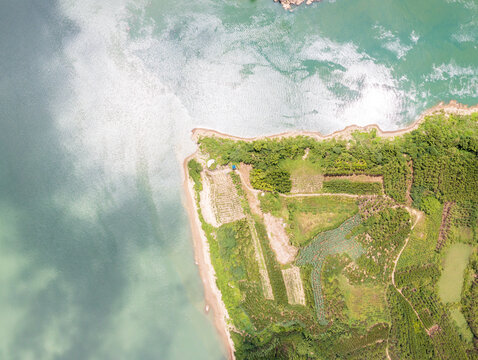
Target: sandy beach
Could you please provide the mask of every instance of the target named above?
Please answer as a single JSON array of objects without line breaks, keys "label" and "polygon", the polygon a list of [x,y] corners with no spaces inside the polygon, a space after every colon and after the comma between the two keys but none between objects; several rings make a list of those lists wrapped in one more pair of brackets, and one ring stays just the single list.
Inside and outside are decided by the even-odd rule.
[{"label": "sandy beach", "polygon": [[[186,207],[188,212],[193,238],[196,262],[199,268],[205,291],[205,302],[213,312],[215,325],[226,347],[229,358],[234,360],[234,345],[230,335],[229,326],[227,321],[229,317],[220,292],[216,284],[216,276],[211,261],[208,242],[202,229],[198,215],[192,181],[189,176],[187,165],[189,160],[198,156],[197,151],[183,161],[184,177],[184,189],[186,196]],[[273,139],[301,136],[307,136],[319,140],[335,138],[345,139],[350,138],[352,133],[357,130],[369,131],[376,128],[377,136],[390,138],[414,131],[426,117],[435,113],[467,115],[478,111],[478,105],[470,107],[452,101],[447,104],[441,103],[425,111],[408,127],[394,131],[383,131],[376,123],[362,127],[355,125],[348,126],[342,130],[325,135],[318,132],[306,131],[293,131],[267,136],[261,136],[250,138],[243,138],[226,134],[210,129],[196,128],[192,130],[192,138],[195,142],[202,137],[214,136],[239,141],[253,141],[266,138]]]},{"label": "sandy beach", "polygon": [[183,164],[184,176],[183,185],[186,196],[185,200],[194,244],[195,261],[198,266],[201,278],[204,286],[206,307],[205,312],[212,310],[215,326],[226,348],[229,359],[235,359],[234,352],[234,344],[230,335],[229,328],[227,321],[229,317],[227,310],[222,300],[222,296],[217,286],[215,271],[212,265],[210,255],[207,239],[202,229],[195,200],[194,184],[189,176],[187,164],[190,159],[194,158],[196,154],[194,154],[185,159]]}]

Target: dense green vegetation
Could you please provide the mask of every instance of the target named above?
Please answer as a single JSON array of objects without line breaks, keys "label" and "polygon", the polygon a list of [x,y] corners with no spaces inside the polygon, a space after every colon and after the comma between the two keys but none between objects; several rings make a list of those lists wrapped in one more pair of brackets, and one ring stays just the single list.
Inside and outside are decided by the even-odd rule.
[{"label": "dense green vegetation", "polygon": [[[198,211],[210,245],[212,261],[217,273],[217,282],[233,324],[238,331],[232,333],[238,359],[386,359],[386,350],[392,359],[478,359],[478,283],[476,279],[478,268],[477,242],[478,212],[478,115],[467,116],[437,115],[427,119],[418,129],[395,139],[378,138],[375,132],[353,134],[352,139],[318,141],[305,137],[239,142],[211,137],[200,139],[200,149],[207,158],[215,159],[218,166],[243,163],[252,165],[250,180],[253,187],[265,193],[259,197],[261,210],[282,219],[292,244],[300,248],[297,259],[305,293],[306,305],[289,305],[281,270],[285,267],[277,262],[261,218],[252,214],[238,175],[232,175],[248,218],[214,228],[206,223]],[[463,277],[454,277],[453,284],[463,279],[461,295],[451,286],[437,284],[448,266],[444,260],[451,248],[464,244],[474,247],[468,264],[462,259],[458,262],[466,267]],[[252,219],[260,241],[274,297],[272,301],[264,298],[248,220]],[[188,166],[198,200],[201,189],[201,165],[196,161],[189,161]],[[283,194],[303,192],[310,193],[346,193],[358,196],[345,199],[338,196],[294,197]],[[383,183],[361,182],[354,177],[332,179],[328,176],[357,175],[383,176]],[[439,288],[442,293],[453,292],[453,300],[445,303],[439,295]],[[438,237],[444,234],[446,241],[437,247]],[[402,251],[392,280],[392,273],[398,254]],[[410,206],[424,212],[419,218]],[[451,209],[447,216],[442,215],[447,207]],[[444,218],[449,227],[443,232]],[[308,177],[314,185],[308,186]]]},{"label": "dense green vegetation", "polygon": [[194,186],[196,191],[201,191],[202,189],[201,176],[200,174],[202,170],[202,166],[194,159],[190,159],[187,165],[189,173],[194,182]]},{"label": "dense green vegetation", "polygon": [[404,359],[435,359],[434,347],[424,328],[411,307],[401,295],[393,286],[389,286],[387,293],[387,298],[390,308],[390,313],[392,321],[390,341],[390,352],[393,358]]},{"label": "dense green vegetation", "polygon": [[255,169],[251,170],[250,179],[251,183],[254,188],[266,191],[285,193],[290,192],[292,184],[290,178],[290,173],[284,170],[273,168],[269,170]]},{"label": "dense green vegetation", "polygon": [[473,341],[476,349],[478,342],[478,281],[476,277],[478,273],[478,251],[475,247],[475,250],[466,269],[464,279],[464,285],[461,299],[462,311],[473,335]]}]

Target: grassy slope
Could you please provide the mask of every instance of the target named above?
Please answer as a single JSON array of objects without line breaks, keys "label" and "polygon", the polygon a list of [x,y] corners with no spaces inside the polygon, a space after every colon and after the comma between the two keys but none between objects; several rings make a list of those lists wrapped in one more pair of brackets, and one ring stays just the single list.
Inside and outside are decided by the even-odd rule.
[{"label": "grassy slope", "polygon": [[302,246],[306,245],[308,241],[318,233],[336,228],[348,218],[354,215],[358,210],[355,199],[335,196],[323,196],[319,197],[293,198],[283,199],[282,205],[287,210],[289,227],[287,229],[291,237],[291,242],[297,246]]}]

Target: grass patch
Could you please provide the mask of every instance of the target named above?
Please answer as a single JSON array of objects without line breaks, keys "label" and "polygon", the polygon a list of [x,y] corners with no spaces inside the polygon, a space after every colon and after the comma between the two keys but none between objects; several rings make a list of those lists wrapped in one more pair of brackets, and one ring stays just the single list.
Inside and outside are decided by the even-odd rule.
[{"label": "grass patch", "polygon": [[292,244],[299,246],[303,246],[309,242],[311,238],[321,232],[336,228],[347,219],[358,212],[358,207],[355,200],[350,198],[334,196],[322,196],[318,197],[308,197],[283,200],[288,209],[288,232],[290,236]]},{"label": "grass patch", "polygon": [[397,265],[397,271],[409,267],[419,265],[426,263],[437,263],[438,256],[435,251],[438,235],[438,231],[435,237],[427,235],[428,228],[431,227],[435,228],[436,224],[429,225],[434,220],[425,215],[417,224],[412,231],[410,235],[408,244],[401,256]]},{"label": "grass patch", "polygon": [[341,274],[338,278],[340,288],[344,294],[348,317],[351,322],[360,322],[367,325],[367,327],[380,322],[388,322],[385,297],[385,290],[379,286],[361,285],[351,285],[346,277]]},{"label": "grass patch", "polygon": [[464,339],[465,341],[470,342],[472,341],[473,337],[473,335],[469,327],[463,314],[459,308],[455,308],[450,311],[451,317],[454,320],[460,334]]},{"label": "grass patch", "polygon": [[291,174],[292,188],[292,193],[319,193],[322,187],[323,177],[321,166],[308,160],[296,159],[295,160],[287,159],[281,163],[281,167],[287,170]]},{"label": "grass patch", "polygon": [[451,245],[446,254],[443,267],[444,267],[442,274],[438,282],[438,292],[440,297],[444,303],[454,303],[460,301],[460,296],[463,284],[463,276],[465,268],[467,265],[470,254],[471,255],[473,248],[472,246],[460,243],[456,243]]},{"label": "grass patch", "polygon": [[451,230],[451,235],[450,237],[454,239],[456,241],[466,243],[472,243],[473,239],[473,230],[471,227],[465,226],[453,226]]},{"label": "grass patch", "polygon": [[270,213],[275,216],[280,217],[282,208],[282,203],[278,195],[273,193],[266,192],[259,196],[260,205],[261,209],[264,213]]}]

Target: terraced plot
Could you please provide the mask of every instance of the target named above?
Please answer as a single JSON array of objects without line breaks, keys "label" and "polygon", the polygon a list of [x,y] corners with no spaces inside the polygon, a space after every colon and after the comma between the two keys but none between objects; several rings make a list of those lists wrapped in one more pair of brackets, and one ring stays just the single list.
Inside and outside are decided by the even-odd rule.
[{"label": "terraced plot", "polygon": [[314,299],[318,321],[322,325],[327,325],[327,320],[325,316],[324,302],[322,292],[321,275],[323,263],[328,255],[346,253],[354,259],[358,258],[364,251],[361,245],[356,241],[354,237],[347,239],[346,236],[353,228],[363,222],[358,214],[345,221],[342,225],[335,229],[323,232],[316,236],[311,243],[300,251],[296,264],[299,265],[313,264],[314,268],[311,274],[311,282],[314,293]]},{"label": "terraced plot", "polygon": [[296,266],[291,266],[290,268],[282,270],[282,274],[284,279],[289,304],[298,304],[305,305],[305,295],[303,287],[302,280],[300,274],[300,269]]},{"label": "terraced plot", "polygon": [[273,300],[274,298],[273,292],[263,252],[254,222],[248,214],[247,221],[251,234],[254,246],[256,259],[258,263],[264,297],[267,299]]},{"label": "terraced plot", "polygon": [[224,170],[208,171],[204,172],[203,179],[203,190],[201,194],[201,207],[203,215],[207,222],[216,227],[228,223],[239,220],[245,217],[241,204],[240,199],[235,186],[229,174],[230,170],[226,169]]}]

